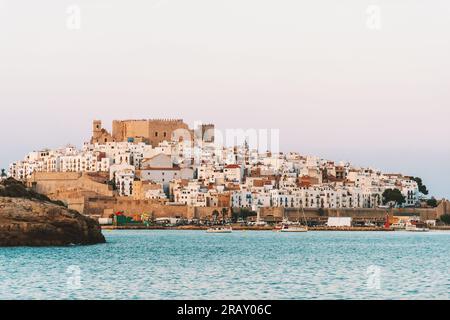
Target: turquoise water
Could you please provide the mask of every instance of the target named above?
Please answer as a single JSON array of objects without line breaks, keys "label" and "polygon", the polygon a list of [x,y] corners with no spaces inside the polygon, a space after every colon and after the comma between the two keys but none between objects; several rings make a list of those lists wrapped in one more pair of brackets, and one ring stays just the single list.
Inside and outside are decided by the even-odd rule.
[{"label": "turquoise water", "polygon": [[252,232],[246,231],[229,234],[207,234],[202,231],[110,231],[105,233],[108,244],[82,247],[36,248],[0,248],[0,299],[449,299],[450,285],[450,233],[441,232],[419,233],[395,232],[317,232],[282,234],[269,231]]}]

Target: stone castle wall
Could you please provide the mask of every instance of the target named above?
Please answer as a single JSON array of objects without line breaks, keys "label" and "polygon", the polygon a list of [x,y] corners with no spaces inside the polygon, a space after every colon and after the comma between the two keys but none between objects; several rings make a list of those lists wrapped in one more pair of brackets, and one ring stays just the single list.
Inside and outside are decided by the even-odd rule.
[{"label": "stone castle wall", "polygon": [[[420,216],[421,220],[433,220],[439,217],[437,209],[423,209],[419,208],[403,209],[370,209],[359,208],[355,209],[323,209],[323,211],[319,211],[318,209],[304,209],[305,216],[309,219],[320,219],[330,217],[351,217],[355,219],[380,220],[385,220],[386,215],[393,216],[400,216],[404,215],[413,216]],[[263,220],[272,221],[280,221],[285,217],[293,221],[302,219],[303,214],[301,208],[290,208],[275,207],[271,208],[261,208],[260,215]]]},{"label": "stone castle wall", "polygon": [[33,188],[36,192],[44,194],[55,200],[60,200],[68,204],[69,208],[76,210],[82,213],[84,212],[85,199],[88,197],[103,196],[113,196],[113,191],[110,186],[101,182],[101,177],[91,175],[87,173],[69,172],[35,172],[27,182],[28,186]]},{"label": "stone castle wall", "polygon": [[113,121],[112,136],[115,141],[127,141],[128,138],[143,138],[148,143],[155,147],[164,140],[171,141],[173,132],[179,129],[183,129],[191,132],[188,125],[181,120],[176,120],[117,120]]},{"label": "stone castle wall", "polygon": [[99,120],[94,120],[93,122],[92,137],[90,141],[91,145],[96,143],[100,144],[104,144],[110,142],[115,142],[115,140],[112,136],[106,129],[102,128],[102,122]]},{"label": "stone castle wall", "polygon": [[450,214],[450,201],[446,200],[444,200],[438,205],[437,212],[438,217],[439,217],[445,214]]},{"label": "stone castle wall", "polygon": [[[144,119],[142,120],[114,120],[112,124],[112,134],[104,129],[100,120],[94,120],[93,125],[91,143],[96,143],[103,144],[109,142],[124,142],[131,138],[136,141],[148,143],[154,147],[165,140],[168,141],[172,140],[174,132],[177,132],[176,136],[178,139],[181,135],[185,139],[194,139],[194,130],[188,128],[190,127],[180,119]],[[205,138],[205,142],[214,142],[214,124],[202,124],[201,129],[202,137],[196,137],[200,139]],[[181,129],[183,132],[177,131]]]},{"label": "stone castle wall", "polygon": [[76,189],[79,189],[93,192],[100,195],[108,196],[112,196],[113,192],[110,186],[95,180],[95,177],[90,177],[89,173],[69,172],[35,172],[27,182],[37,192],[48,195],[59,192],[65,192]]},{"label": "stone castle wall", "polygon": [[212,216],[214,210],[221,212],[222,208],[208,207],[190,207],[183,205],[164,205],[153,200],[135,200],[125,197],[95,197],[86,199],[86,201],[84,213],[89,215],[107,217],[112,214],[118,212],[122,212],[126,215],[130,216],[147,214],[155,218],[160,218],[173,217],[191,219],[204,219]]}]

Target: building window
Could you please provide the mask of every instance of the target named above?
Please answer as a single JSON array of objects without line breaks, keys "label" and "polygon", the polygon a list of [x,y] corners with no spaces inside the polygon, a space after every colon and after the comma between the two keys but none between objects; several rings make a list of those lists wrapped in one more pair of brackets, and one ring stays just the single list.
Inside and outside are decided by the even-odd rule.
[{"label": "building window", "polygon": [[158,132],[155,132],[155,137],[158,137]]}]

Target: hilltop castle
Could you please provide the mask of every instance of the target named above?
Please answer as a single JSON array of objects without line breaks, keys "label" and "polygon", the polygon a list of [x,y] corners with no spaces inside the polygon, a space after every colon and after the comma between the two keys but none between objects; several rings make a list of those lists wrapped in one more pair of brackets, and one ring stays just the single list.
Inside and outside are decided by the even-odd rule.
[{"label": "hilltop castle", "polygon": [[[114,120],[112,124],[112,133],[109,133],[106,129],[102,128],[102,122],[99,120],[93,120],[93,129],[91,143],[104,144],[110,142],[143,142],[151,145],[155,147],[164,140],[169,141],[174,137],[174,132],[180,129],[190,133],[191,139],[194,139],[195,134],[200,134],[191,129],[182,119],[151,119],[147,120]],[[206,142],[214,142],[214,124],[201,124],[201,137],[196,137],[204,140]]]}]

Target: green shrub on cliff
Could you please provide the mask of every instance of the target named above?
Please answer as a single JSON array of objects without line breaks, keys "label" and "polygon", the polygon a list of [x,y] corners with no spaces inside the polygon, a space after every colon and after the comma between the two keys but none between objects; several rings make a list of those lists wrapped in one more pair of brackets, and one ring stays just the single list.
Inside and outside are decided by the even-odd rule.
[{"label": "green shrub on cliff", "polygon": [[49,202],[61,206],[67,206],[61,201],[54,201],[42,194],[40,194],[28,188],[22,183],[12,178],[8,178],[0,182],[0,197],[21,198],[46,202]]}]

